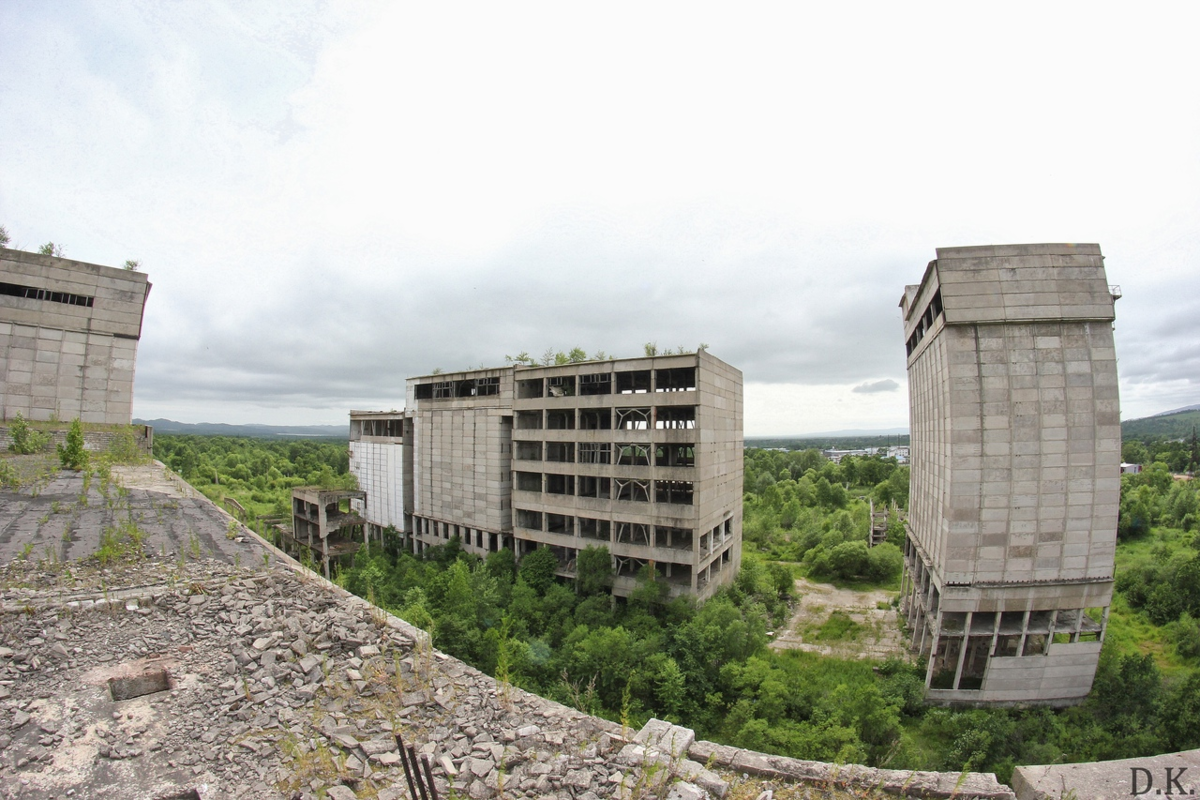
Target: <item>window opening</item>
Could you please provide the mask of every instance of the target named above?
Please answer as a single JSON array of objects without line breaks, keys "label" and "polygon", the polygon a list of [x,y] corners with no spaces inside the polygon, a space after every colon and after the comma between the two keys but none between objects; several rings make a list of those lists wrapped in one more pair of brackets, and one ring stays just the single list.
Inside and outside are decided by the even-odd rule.
[{"label": "window opening", "polygon": [[567,376],[555,376],[547,379],[547,388],[549,396],[554,397],[567,397],[575,395],[575,375]]},{"label": "window opening", "polygon": [[693,390],[696,388],[696,367],[682,367],[680,368],[662,369],[656,370],[655,381],[655,392],[667,392]]},{"label": "window opening", "polygon": [[612,422],[611,409],[604,408],[602,409],[580,409],[579,414],[579,427],[582,429],[597,430],[610,430],[612,427]]},{"label": "window opening", "polygon": [[655,546],[665,548],[690,552],[693,548],[693,530],[666,526],[655,526]]},{"label": "window opening", "polygon": [[579,517],[579,532],[581,537],[606,541],[610,541],[611,533],[610,522],[606,520],[601,520],[583,517]]},{"label": "window opening", "polygon": [[616,409],[617,421],[616,428],[619,430],[648,430],[650,426],[651,409],[647,408],[620,408]]},{"label": "window opening", "polygon": [[607,395],[612,393],[612,386],[611,373],[599,373],[597,374],[587,374],[579,376],[579,391],[580,395]]},{"label": "window opening", "polygon": [[552,430],[575,429],[574,409],[568,410],[548,410],[546,413],[546,428]]},{"label": "window opening", "polygon": [[696,425],[696,406],[666,406],[656,408],[655,429],[694,429]]},{"label": "window opening", "polygon": [[530,399],[541,398],[543,395],[543,381],[540,379],[517,380],[517,395],[518,399]]},{"label": "window opening", "polygon": [[636,502],[649,502],[650,494],[650,482],[646,480],[632,479],[627,480],[621,479],[614,479],[617,500]]},{"label": "window opening", "polygon": [[516,411],[515,416],[516,428],[522,430],[533,430],[542,428],[543,416],[542,411]]},{"label": "window opening", "polygon": [[546,461],[555,462],[574,462],[574,443],[566,442],[546,442]]},{"label": "window opening", "polygon": [[575,490],[574,485],[574,476],[568,475],[546,474],[546,492],[552,494],[562,494],[573,495]]},{"label": "window opening", "polygon": [[542,461],[542,442],[516,441],[515,446],[516,460],[525,460]]},{"label": "window opening", "polygon": [[618,460],[617,464],[627,466],[650,466],[649,447],[645,445],[629,443],[629,444],[617,444]]},{"label": "window opening", "polygon": [[542,513],[525,509],[517,509],[517,522],[518,526],[529,529],[538,530],[542,530]]},{"label": "window opening", "polygon": [[693,505],[693,483],[689,481],[671,481],[657,480],[655,484],[655,500],[659,503],[667,503],[689,505]]},{"label": "window opening", "polygon": [[606,477],[582,476],[578,476],[577,480],[578,488],[578,496],[583,497],[590,497],[602,499],[609,499],[611,496],[611,479]]},{"label": "window opening", "polygon": [[611,464],[612,449],[610,443],[598,443],[582,442],[578,444],[579,463],[590,464]]},{"label": "window opening", "polygon": [[649,546],[650,542],[650,529],[648,525],[640,523],[620,522],[616,522],[616,541],[619,543],[642,546]]},{"label": "window opening", "polygon": [[517,489],[523,491],[542,492],[542,474],[540,473],[517,471],[516,478]]},{"label": "window opening", "polygon": [[651,386],[651,370],[641,370],[639,371],[616,372],[617,394],[628,394],[649,393]]},{"label": "window opening", "polygon": [[552,513],[547,513],[546,518],[547,528],[547,532],[574,536],[574,518],[571,516]]},{"label": "window opening", "polygon": [[655,449],[655,465],[671,467],[693,467],[695,463],[695,453],[693,444],[658,444]]}]

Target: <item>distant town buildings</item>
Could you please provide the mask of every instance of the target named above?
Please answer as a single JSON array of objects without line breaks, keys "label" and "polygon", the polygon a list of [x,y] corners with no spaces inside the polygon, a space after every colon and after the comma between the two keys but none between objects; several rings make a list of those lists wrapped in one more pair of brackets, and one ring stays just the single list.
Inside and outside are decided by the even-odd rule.
[{"label": "distant town buildings", "polygon": [[1115,292],[1107,284],[1100,248],[1092,243],[940,248],[918,285],[907,286],[902,301],[910,393],[911,483],[902,602],[916,651],[928,658],[927,699],[939,702],[1068,704],[1082,700],[1090,690],[1105,632],[1112,592],[1119,496],[1121,435],[1113,332]]},{"label": "distant town buildings", "polygon": [[734,578],[740,563],[743,450],[742,373],[704,351],[688,354],[546,366],[515,366],[409,378],[405,412],[351,411],[351,467],[366,495],[360,508],[370,537],[389,525],[401,533],[416,552],[457,539],[466,550],[482,556],[508,546],[520,557],[536,548],[549,548],[557,558],[561,577],[575,577],[578,552],[589,547],[607,546],[614,571],[614,594],[628,595],[647,566],[676,593],[705,597]]},{"label": "distant town buildings", "polygon": [[910,450],[909,446],[892,446],[870,447],[858,449],[841,450],[837,449],[826,449],[821,451],[823,456],[834,463],[838,463],[847,456],[860,457],[880,456],[887,458],[894,458],[898,464],[908,464]]},{"label": "distant town buildings", "polygon": [[0,417],[7,421],[19,413],[30,420],[80,419],[84,422],[123,424],[131,423],[135,362],[144,306],[151,286],[144,273],[90,264],[58,257],[0,248]]}]

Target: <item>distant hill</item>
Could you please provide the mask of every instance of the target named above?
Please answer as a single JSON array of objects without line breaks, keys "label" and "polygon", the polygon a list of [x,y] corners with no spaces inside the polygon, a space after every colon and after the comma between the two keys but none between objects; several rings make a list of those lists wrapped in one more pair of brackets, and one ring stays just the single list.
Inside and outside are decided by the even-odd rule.
[{"label": "distant hill", "polygon": [[909,435],[907,431],[899,432],[862,431],[858,432],[847,431],[791,437],[745,437],[745,447],[768,448],[784,448],[789,450],[824,449],[858,449],[870,447],[909,445]]},{"label": "distant hill", "polygon": [[1169,439],[1178,439],[1190,437],[1194,429],[1200,433],[1200,406],[1191,406],[1187,408],[1144,418],[1124,421],[1121,425],[1123,439],[1145,439],[1155,437],[1163,437]]},{"label": "distant hill", "polygon": [[200,423],[196,424],[182,423],[164,419],[146,420],[134,419],[132,423],[152,426],[156,434],[180,434],[237,436],[259,438],[292,438],[296,437],[348,439],[348,424],[343,426],[278,426],[257,424],[241,425],[234,425],[219,423]]}]

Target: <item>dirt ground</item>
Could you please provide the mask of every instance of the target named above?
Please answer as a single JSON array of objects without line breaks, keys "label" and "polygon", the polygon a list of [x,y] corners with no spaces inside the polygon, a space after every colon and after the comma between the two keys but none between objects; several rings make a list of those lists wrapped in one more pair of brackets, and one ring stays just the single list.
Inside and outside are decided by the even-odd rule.
[{"label": "dirt ground", "polygon": [[[847,658],[885,659],[892,656],[907,658],[908,654],[900,629],[900,622],[896,609],[889,605],[897,593],[881,590],[864,592],[838,588],[830,584],[817,583],[801,578],[794,583],[800,601],[785,630],[779,631],[770,646],[778,650],[795,649]],[[837,611],[856,624],[843,639],[823,640],[817,631]],[[887,608],[878,608],[881,603]]]}]

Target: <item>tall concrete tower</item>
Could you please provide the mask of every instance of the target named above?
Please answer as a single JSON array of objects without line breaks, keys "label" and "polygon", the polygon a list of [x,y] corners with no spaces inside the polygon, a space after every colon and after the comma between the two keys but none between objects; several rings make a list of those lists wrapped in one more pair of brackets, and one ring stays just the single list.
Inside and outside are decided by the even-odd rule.
[{"label": "tall concrete tower", "polygon": [[904,319],[910,396],[911,488],[902,597],[915,651],[928,658],[926,697],[932,702],[1072,704],[1090,692],[1111,602],[1119,498],[1120,424],[1113,323],[1118,290],[1108,285],[1098,244],[1032,244],[938,249],[920,284],[907,286],[900,304]]}]

